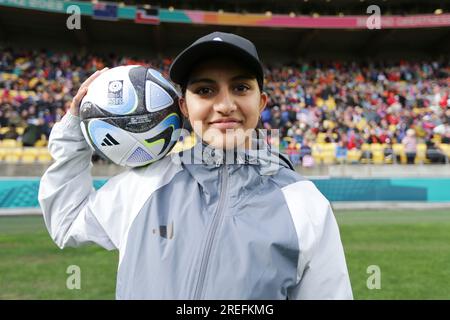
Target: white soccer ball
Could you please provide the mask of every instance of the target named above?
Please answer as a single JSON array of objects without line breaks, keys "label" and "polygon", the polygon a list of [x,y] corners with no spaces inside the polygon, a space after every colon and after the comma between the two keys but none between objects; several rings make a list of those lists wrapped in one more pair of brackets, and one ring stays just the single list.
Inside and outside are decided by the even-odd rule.
[{"label": "white soccer ball", "polygon": [[133,65],[116,67],[104,72],[91,83],[87,93],[80,105],[81,126],[83,134],[91,147],[101,156],[119,165],[130,167],[136,167],[146,165],[161,159],[173,148],[179,137],[182,124],[182,116],[178,104],[180,93],[171,82],[166,79],[156,70],[142,66]]}]

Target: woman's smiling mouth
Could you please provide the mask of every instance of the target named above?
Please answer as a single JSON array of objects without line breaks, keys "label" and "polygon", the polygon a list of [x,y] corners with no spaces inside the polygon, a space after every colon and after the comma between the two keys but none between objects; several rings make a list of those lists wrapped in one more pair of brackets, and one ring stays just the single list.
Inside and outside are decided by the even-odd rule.
[{"label": "woman's smiling mouth", "polygon": [[238,127],[241,123],[242,125],[242,121],[239,120],[234,118],[220,118],[222,119],[218,119],[211,122],[209,122],[210,126],[211,126],[218,129],[232,129]]}]

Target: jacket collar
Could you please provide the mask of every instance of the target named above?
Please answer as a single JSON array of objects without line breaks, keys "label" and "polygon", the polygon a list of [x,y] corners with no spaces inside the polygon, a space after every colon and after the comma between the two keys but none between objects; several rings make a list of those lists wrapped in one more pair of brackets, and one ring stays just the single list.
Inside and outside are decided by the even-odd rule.
[{"label": "jacket collar", "polygon": [[266,142],[264,137],[258,139],[254,138],[252,141],[252,148],[247,150],[240,148],[232,150],[224,150],[215,148],[203,141],[200,137],[196,135],[196,139],[197,143],[190,149],[182,151],[178,154],[183,165],[193,165],[200,166],[208,170],[213,170],[225,164],[231,166],[231,173],[238,169],[243,165],[249,165],[254,166],[260,175],[273,175],[277,173],[281,166],[292,169],[292,164],[284,157],[279,155],[279,151],[275,150]]}]

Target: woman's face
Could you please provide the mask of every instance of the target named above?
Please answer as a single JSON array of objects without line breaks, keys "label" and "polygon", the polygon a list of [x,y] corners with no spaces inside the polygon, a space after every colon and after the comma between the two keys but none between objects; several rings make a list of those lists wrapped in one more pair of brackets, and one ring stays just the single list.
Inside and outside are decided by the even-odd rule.
[{"label": "woman's face", "polygon": [[224,59],[212,59],[197,65],[191,73],[188,80],[185,95],[180,101],[180,108],[185,117],[189,118],[192,127],[196,134],[201,137],[203,141],[216,148],[229,149],[239,147],[249,148],[253,132],[257,125],[260,114],[267,102],[267,95],[260,91],[255,76],[232,60]]}]

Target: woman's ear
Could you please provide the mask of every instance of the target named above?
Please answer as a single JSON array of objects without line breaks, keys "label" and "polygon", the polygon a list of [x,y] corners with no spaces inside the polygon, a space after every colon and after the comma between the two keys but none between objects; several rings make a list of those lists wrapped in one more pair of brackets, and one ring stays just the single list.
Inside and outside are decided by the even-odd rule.
[{"label": "woman's ear", "polygon": [[188,119],[189,118],[187,108],[186,101],[185,97],[181,97],[178,102],[179,106],[180,109],[184,116],[184,117]]},{"label": "woman's ear", "polygon": [[261,92],[260,98],[260,102],[259,111],[261,113],[263,111],[267,104],[268,100],[268,96],[266,92]]}]

